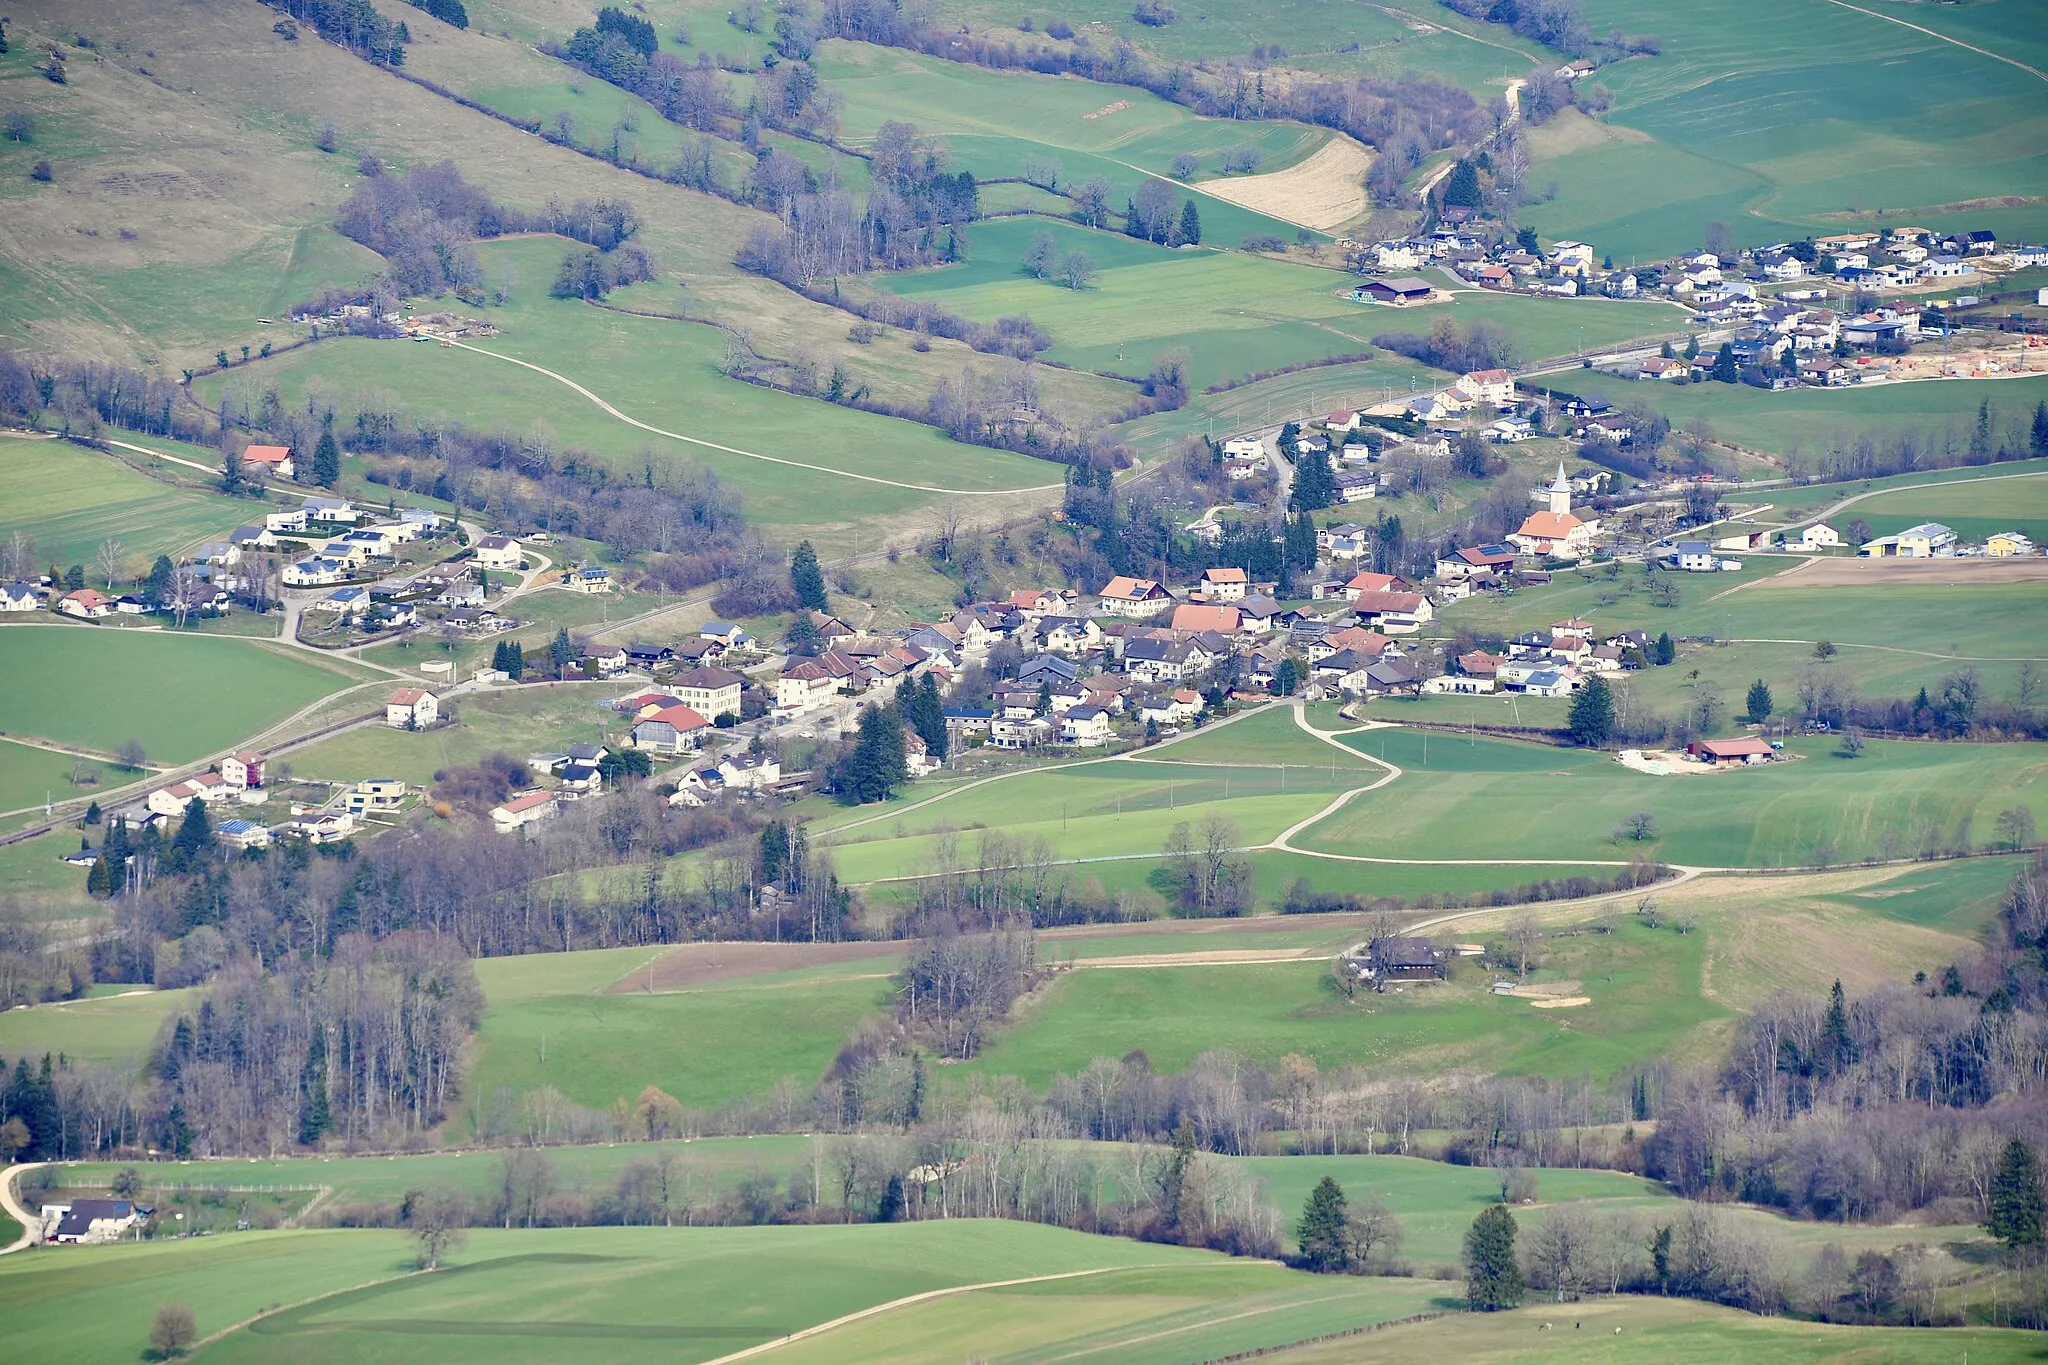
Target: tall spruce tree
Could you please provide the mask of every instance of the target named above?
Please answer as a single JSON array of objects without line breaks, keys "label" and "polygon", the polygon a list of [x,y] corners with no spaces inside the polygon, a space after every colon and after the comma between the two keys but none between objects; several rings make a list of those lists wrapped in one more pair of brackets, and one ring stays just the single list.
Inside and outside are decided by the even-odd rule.
[{"label": "tall spruce tree", "polygon": [[1468,1309],[1477,1312],[1498,1311],[1515,1307],[1522,1301],[1525,1286],[1515,1252],[1516,1221],[1505,1205],[1493,1204],[1482,1210],[1466,1234],[1464,1242],[1464,1261],[1468,1273],[1467,1292]]},{"label": "tall spruce tree", "polygon": [[802,606],[817,611],[827,611],[828,605],[825,583],[814,548],[806,539],[795,549],[790,562],[790,583]]},{"label": "tall spruce tree", "polygon": [[1179,220],[1178,235],[1182,244],[1198,244],[1202,241],[1200,218],[1195,201],[1190,197],[1184,201]]},{"label": "tall spruce tree", "polygon": [[322,432],[314,452],[312,473],[314,482],[321,487],[332,488],[338,481],[341,471],[341,456],[333,431],[333,415],[331,411],[324,416]]},{"label": "tall spruce tree", "polygon": [[1615,720],[1612,692],[1605,680],[1596,676],[1573,698],[1568,715],[1568,733],[1573,743],[1583,747],[1598,747],[1612,736]]},{"label": "tall spruce tree", "polygon": [[1306,1202],[1296,1230],[1303,1262],[1308,1269],[1320,1272],[1340,1272],[1349,1268],[1350,1260],[1346,1231],[1347,1221],[1347,1200],[1342,1188],[1332,1177],[1325,1175],[1313,1189]]},{"label": "tall spruce tree", "polygon": [[1992,1189],[1987,1231],[2013,1249],[2038,1246],[2043,1242],[2044,1220],[2044,1199],[2038,1162],[2032,1148],[2015,1137],[2002,1153]]}]

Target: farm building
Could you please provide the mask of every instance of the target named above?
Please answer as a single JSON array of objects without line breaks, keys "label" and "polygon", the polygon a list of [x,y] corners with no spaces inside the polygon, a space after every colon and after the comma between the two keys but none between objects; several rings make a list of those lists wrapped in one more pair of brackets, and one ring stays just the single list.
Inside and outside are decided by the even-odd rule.
[{"label": "farm building", "polygon": [[1694,741],[1688,744],[1687,752],[1691,757],[1708,764],[1729,763],[1758,763],[1770,761],[1775,752],[1767,741],[1752,737]]},{"label": "farm building", "polygon": [[1380,937],[1370,941],[1365,960],[1365,975],[1381,987],[1390,982],[1418,981],[1423,982],[1444,980],[1447,974],[1442,955],[1425,939],[1417,937]]},{"label": "farm building", "polygon": [[677,704],[658,710],[636,722],[632,730],[632,739],[634,747],[659,755],[671,755],[697,748],[702,732],[709,724],[701,714],[687,705]]},{"label": "farm building", "polygon": [[77,1199],[66,1202],[53,1202],[42,1205],[42,1238],[49,1243],[90,1244],[115,1242],[150,1211],[123,1199]]},{"label": "farm building", "polygon": [[1879,537],[1863,544],[1858,553],[1863,557],[1929,558],[1953,553],[1956,537],[1952,529],[1940,523],[1922,523],[1890,536]]},{"label": "farm building", "polygon": [[1351,294],[1352,301],[1381,303],[1396,306],[1407,306],[1429,303],[1435,295],[1429,282],[1413,277],[1402,277],[1393,279],[1368,281],[1354,288]]}]

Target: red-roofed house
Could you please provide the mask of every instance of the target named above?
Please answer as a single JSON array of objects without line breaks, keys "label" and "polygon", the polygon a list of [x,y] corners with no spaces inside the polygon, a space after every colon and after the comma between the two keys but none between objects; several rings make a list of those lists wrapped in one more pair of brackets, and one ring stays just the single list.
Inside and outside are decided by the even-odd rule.
[{"label": "red-roofed house", "polygon": [[1347,598],[1355,601],[1361,592],[1411,591],[1411,585],[1396,575],[1372,572],[1361,572],[1345,583],[1345,594]]},{"label": "red-roofed house", "polygon": [[1484,403],[1497,408],[1506,408],[1514,402],[1515,380],[1511,371],[1497,368],[1465,373],[1455,386],[1470,400],[1476,403]]},{"label": "red-roofed house", "polygon": [[1241,613],[1237,607],[1224,605],[1191,605],[1179,605],[1174,611],[1171,622],[1172,630],[1189,632],[1214,631],[1234,634],[1241,626]]},{"label": "red-roofed house", "polygon": [[1757,763],[1771,760],[1775,752],[1766,740],[1751,737],[1733,739],[1699,740],[1688,743],[1687,753],[1705,763],[1734,762]]},{"label": "red-roofed house", "polygon": [[701,740],[701,734],[710,724],[701,714],[686,705],[676,705],[661,709],[639,720],[631,729],[633,747],[655,754],[672,755],[695,749]]},{"label": "red-roofed house", "polygon": [[1198,586],[1211,602],[1230,602],[1242,599],[1247,593],[1249,585],[1246,570],[1234,567],[1218,567],[1205,570]]},{"label": "red-roofed house", "polygon": [[425,729],[438,719],[438,698],[430,691],[418,688],[402,688],[393,692],[387,702],[386,720],[390,727],[404,729]]},{"label": "red-roofed house", "polygon": [[84,619],[98,619],[111,614],[115,608],[113,601],[95,589],[84,588],[65,594],[59,601],[57,611]]},{"label": "red-roofed house", "polygon": [[1171,607],[1173,599],[1168,591],[1155,581],[1119,575],[1112,578],[1099,593],[1099,610],[1105,614],[1141,618],[1156,616]]},{"label": "red-roofed house", "polygon": [[1434,618],[1433,608],[1427,599],[1416,593],[1382,591],[1358,593],[1353,601],[1361,621],[1388,635],[1414,633]]},{"label": "red-roofed house", "polygon": [[228,786],[239,790],[262,787],[264,757],[256,752],[245,751],[231,754],[218,764],[221,777]]},{"label": "red-roofed house", "polygon": [[516,797],[494,808],[490,813],[494,825],[500,832],[511,833],[527,825],[554,816],[558,809],[554,792],[542,790]]},{"label": "red-roofed house", "polygon": [[241,456],[241,462],[245,469],[258,476],[269,475],[286,479],[294,477],[295,468],[291,449],[285,446],[253,444],[245,448]]}]

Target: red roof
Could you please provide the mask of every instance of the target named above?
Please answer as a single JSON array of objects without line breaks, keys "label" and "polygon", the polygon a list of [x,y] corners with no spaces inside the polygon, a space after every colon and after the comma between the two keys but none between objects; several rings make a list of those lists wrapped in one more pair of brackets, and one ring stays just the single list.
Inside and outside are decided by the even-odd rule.
[{"label": "red roof", "polygon": [[408,707],[413,706],[431,694],[424,689],[407,687],[398,689],[392,693],[388,704]]},{"label": "red roof", "polygon": [[666,707],[640,719],[641,723],[658,722],[669,724],[679,732],[686,732],[707,726],[709,722],[699,713],[688,706],[675,705]]},{"label": "red roof", "polygon": [[1180,605],[1173,611],[1172,626],[1173,630],[1197,632],[1211,630],[1226,632],[1233,632],[1239,629],[1242,615],[1236,607],[1227,606]]},{"label": "red roof", "polygon": [[244,464],[257,464],[274,465],[283,463],[291,458],[291,451],[289,447],[276,445],[262,445],[252,444],[243,451],[241,458]]},{"label": "red roof", "polygon": [[1424,600],[1419,594],[1398,592],[1361,592],[1355,600],[1355,606],[1361,614],[1380,612],[1411,612],[1419,609]]},{"label": "red roof", "polygon": [[1742,757],[1754,755],[1768,756],[1774,752],[1765,740],[1753,737],[1697,741],[1690,746],[1694,751],[1707,754],[1717,758]]}]

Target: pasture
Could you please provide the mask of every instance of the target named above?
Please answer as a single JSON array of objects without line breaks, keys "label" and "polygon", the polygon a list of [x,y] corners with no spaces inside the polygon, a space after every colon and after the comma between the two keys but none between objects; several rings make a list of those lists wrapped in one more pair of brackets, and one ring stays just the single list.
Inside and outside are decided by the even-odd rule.
[{"label": "pasture", "polygon": [[[0,438],[0,539],[19,530],[34,541],[38,562],[48,565],[90,564],[103,541],[119,541],[126,574],[143,574],[158,554],[178,556],[207,539],[225,539],[235,526],[263,514],[261,504],[154,479],[112,456],[56,440]],[[216,455],[171,443],[151,443],[187,458]]]},{"label": "pasture", "polygon": [[1995,440],[2008,450],[2028,449],[2027,429],[2037,404],[2048,396],[2048,376],[1989,380],[1949,379],[1880,384],[1833,389],[1802,388],[1773,393],[1753,386],[1712,383],[1682,385],[1574,372],[1542,381],[1558,394],[1597,394],[1619,407],[1640,404],[1664,415],[1676,430],[1704,418],[1715,441],[1781,458],[1792,471],[1812,471],[1825,454],[1851,451],[1865,437],[1883,447],[1902,433],[1912,433],[1927,450],[1966,450],[1982,402],[1990,402]]},{"label": "pasture", "polygon": [[1988,535],[2002,531],[2020,530],[2035,538],[2037,545],[2048,540],[2048,470],[2024,477],[1951,482],[1935,486],[1882,493],[1845,510],[1848,517],[1866,519],[1875,535],[1894,534],[1920,521],[1938,521],[1951,527],[1963,541],[1981,542]]},{"label": "pasture", "polygon": [[191,990],[156,991],[130,987],[136,993],[100,996],[14,1009],[0,1013],[0,1056],[15,1058],[60,1052],[76,1061],[139,1069],[153,1044],[160,1025],[182,1006],[193,1002]]},{"label": "pasture", "polygon": [[[91,779],[95,776],[110,786],[142,778],[146,774],[132,774],[108,764],[86,761],[39,747],[0,739],[0,814],[41,809],[46,797],[60,802],[76,795],[89,794],[96,789]],[[87,785],[74,786],[74,777],[87,779]]]},{"label": "pasture", "polygon": [[228,748],[329,695],[371,676],[354,665],[235,637],[101,629],[50,624],[0,629],[0,674],[11,682],[0,694],[0,731],[109,755],[128,738],[139,739],[153,762],[182,764]]},{"label": "pasture", "polygon": [[[1438,737],[1425,760],[1420,733],[1395,728],[1348,737],[1346,741],[1404,767],[1401,781],[1360,797],[1295,838],[1297,845],[1326,852],[1421,858],[1580,858],[1622,861],[1641,855],[1681,864],[1764,868],[1911,855],[1989,839],[1998,812],[2017,805],[2048,815],[2048,771],[2031,745],[1934,744],[1873,740],[1859,758],[1840,758],[1830,737],[1792,738],[1784,761],[1723,773],[1656,776],[1623,768],[1609,755],[1506,742]],[[1645,809],[1655,816],[1661,833],[1646,842],[1615,838],[1623,818]]]},{"label": "pasture", "polygon": [[[2038,203],[2005,209],[1994,201],[2041,181],[2039,77],[1905,26],[1920,20],[1878,9],[1832,6],[1779,8],[1713,6],[1656,16],[1662,56],[1610,65],[1599,76],[1616,94],[1606,124],[1616,135],[1536,141],[1536,183],[1559,185],[1556,195],[1524,215],[1545,235],[1591,241],[1620,260],[1693,248],[1706,221],[1725,221],[1742,245],[1900,220],[1941,229],[1984,226],[2032,239],[2048,224]],[[1980,46],[2038,65],[2033,6],[1997,7],[1966,20]],[[1642,30],[1642,14],[1621,0],[1596,0],[1586,15],[1592,31]]]},{"label": "pasture", "polygon": [[[545,297],[546,286],[567,244],[549,237],[487,244],[479,251],[488,272],[510,271],[517,279],[514,303],[494,316],[503,333],[477,343],[484,351],[347,337],[251,367],[228,380],[213,376],[199,386],[216,401],[225,384],[276,384],[288,403],[299,401],[309,383],[391,396],[403,415],[458,420],[483,429],[524,431],[543,421],[562,444],[597,453],[618,469],[638,468],[636,451],[652,450],[662,465],[709,468],[745,498],[749,519],[770,528],[820,525],[849,541],[863,519],[905,513],[952,489],[982,495],[1059,483],[1056,465],[953,442],[935,430],[724,379],[718,371],[725,340],[715,327],[617,312]],[[499,357],[511,357],[563,373],[636,420],[744,454],[661,437],[621,421],[560,383]],[[830,510],[822,523],[818,488],[831,487]],[[827,422],[835,433],[829,441],[819,435]]]}]

